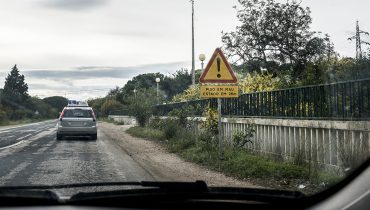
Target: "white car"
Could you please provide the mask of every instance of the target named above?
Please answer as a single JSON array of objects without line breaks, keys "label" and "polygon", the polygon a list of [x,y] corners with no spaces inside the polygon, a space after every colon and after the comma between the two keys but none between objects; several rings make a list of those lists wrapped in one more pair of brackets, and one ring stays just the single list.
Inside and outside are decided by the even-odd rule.
[{"label": "white car", "polygon": [[94,140],[98,139],[97,138],[97,133],[96,118],[94,112],[92,108],[87,106],[72,106],[68,105],[70,106],[65,107],[61,113],[57,126],[57,134],[56,136],[57,140],[62,140],[66,136],[87,136]]}]

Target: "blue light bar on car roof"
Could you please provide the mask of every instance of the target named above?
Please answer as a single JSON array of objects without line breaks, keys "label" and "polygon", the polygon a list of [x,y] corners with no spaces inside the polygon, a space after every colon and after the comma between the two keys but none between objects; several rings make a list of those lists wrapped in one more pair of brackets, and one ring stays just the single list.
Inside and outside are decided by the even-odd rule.
[{"label": "blue light bar on car roof", "polygon": [[70,100],[68,100],[68,107],[74,106],[75,108],[76,106],[83,107],[88,107],[88,103],[84,101]]}]

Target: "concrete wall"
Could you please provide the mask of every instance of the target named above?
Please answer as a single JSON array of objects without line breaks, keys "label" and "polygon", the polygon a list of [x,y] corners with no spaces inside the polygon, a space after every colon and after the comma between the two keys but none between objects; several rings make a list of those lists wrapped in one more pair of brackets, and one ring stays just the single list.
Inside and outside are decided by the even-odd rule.
[{"label": "concrete wall", "polygon": [[109,115],[108,118],[111,119],[112,119],[117,122],[123,122],[125,126],[126,125],[136,125],[137,123],[135,118],[134,117],[126,116],[113,115]]},{"label": "concrete wall", "polygon": [[[327,166],[342,167],[350,167],[354,161],[363,159],[370,156],[370,122],[366,121],[338,121],[306,120],[274,119],[249,118],[222,118],[222,133],[224,141],[231,142],[233,134],[236,130],[243,131],[250,125],[255,125],[255,134],[253,138],[253,143],[247,143],[246,148],[251,150],[278,155],[289,159],[299,158]],[[197,118],[188,118],[195,121],[199,125],[195,127],[200,129],[200,123],[206,119],[198,116]]]}]

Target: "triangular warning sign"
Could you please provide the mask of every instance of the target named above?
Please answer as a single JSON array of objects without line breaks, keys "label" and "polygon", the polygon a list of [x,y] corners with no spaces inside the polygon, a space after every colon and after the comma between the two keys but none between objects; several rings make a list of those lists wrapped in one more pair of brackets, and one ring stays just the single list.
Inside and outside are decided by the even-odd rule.
[{"label": "triangular warning sign", "polygon": [[236,83],[237,79],[232,69],[221,50],[217,47],[216,49],[208,63],[200,78],[200,83]]}]

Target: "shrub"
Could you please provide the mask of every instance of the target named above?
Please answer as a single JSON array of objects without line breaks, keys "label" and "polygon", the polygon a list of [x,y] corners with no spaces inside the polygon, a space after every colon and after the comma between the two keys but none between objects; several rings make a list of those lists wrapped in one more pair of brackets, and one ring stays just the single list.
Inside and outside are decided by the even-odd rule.
[{"label": "shrub", "polygon": [[166,119],[164,123],[166,125],[162,128],[165,135],[166,139],[171,139],[177,135],[177,131],[181,128],[177,120],[171,119]]},{"label": "shrub", "polygon": [[247,126],[246,130],[242,131],[237,130],[237,131],[234,132],[232,137],[232,141],[234,148],[240,148],[244,147],[247,143],[253,143],[252,140],[253,137],[255,132],[255,125],[247,125]]},{"label": "shrub", "polygon": [[30,110],[26,109],[18,109],[16,110],[12,113],[11,118],[13,120],[20,120],[26,118],[33,118],[34,116],[34,112]]},{"label": "shrub", "polygon": [[[6,112],[5,111],[0,109],[0,124],[4,123],[8,121],[8,117]],[[2,108],[1,106],[0,108]]]},{"label": "shrub", "polygon": [[139,126],[144,127],[148,123],[149,119],[152,114],[152,107],[145,106],[137,104],[138,105],[130,105],[130,111],[131,115],[135,117],[139,125]]},{"label": "shrub", "polygon": [[105,116],[109,115],[110,112],[115,110],[119,110],[123,108],[123,105],[119,102],[113,99],[108,99],[102,104],[101,109],[101,113]]},{"label": "shrub", "polygon": [[155,129],[139,127],[135,126],[137,127],[132,127],[127,130],[127,134],[128,133],[134,136],[142,138],[147,138],[157,140],[164,140],[165,138],[164,134],[162,131]]},{"label": "shrub", "polygon": [[114,121],[114,124],[117,125],[124,125],[124,121]]},{"label": "shrub", "polygon": [[151,128],[156,129],[162,130],[162,129],[164,125],[164,120],[163,120],[156,116],[157,117],[153,117],[150,121],[148,126]]},{"label": "shrub", "polygon": [[196,144],[196,136],[192,133],[189,131],[185,129],[180,127],[176,132],[176,134],[168,143],[168,147],[171,152],[178,152],[180,153],[189,148],[190,148]]},{"label": "shrub", "polygon": [[217,146],[218,144],[218,140],[216,134],[215,134],[212,132],[206,130],[202,132],[198,135],[198,140],[201,146],[205,146],[205,148],[213,148]]},{"label": "shrub", "polygon": [[243,93],[248,93],[262,91],[267,91],[274,90],[278,88],[279,88],[279,82],[278,78],[274,78],[272,74],[262,74],[254,73],[250,74],[248,73],[246,77],[241,81],[239,85]]},{"label": "shrub", "polygon": [[168,115],[177,118],[178,121],[180,125],[185,126],[186,126],[187,122],[187,117],[191,114],[191,110],[190,106],[186,106],[181,108],[172,110]]},{"label": "shrub", "polygon": [[203,124],[203,128],[209,132],[213,133],[214,134],[218,134],[218,114],[217,110],[213,109],[209,106],[208,106],[203,114],[206,118],[206,120]]},{"label": "shrub", "polygon": [[153,114],[153,105],[155,104],[156,98],[156,97],[153,91],[147,90],[148,91],[139,92],[138,91],[137,96],[128,98],[129,104],[129,111],[130,115],[134,116],[136,119],[139,125],[142,127],[146,126],[149,121],[149,119]]},{"label": "shrub", "polygon": [[182,102],[186,101],[195,100],[200,98],[200,88],[199,84],[196,84],[191,86],[183,92],[178,94],[173,97],[172,102]]}]

